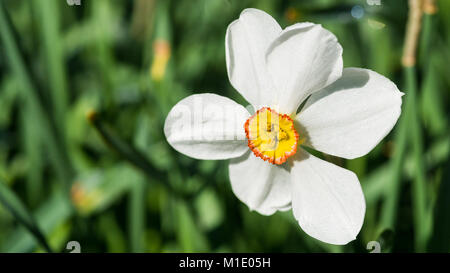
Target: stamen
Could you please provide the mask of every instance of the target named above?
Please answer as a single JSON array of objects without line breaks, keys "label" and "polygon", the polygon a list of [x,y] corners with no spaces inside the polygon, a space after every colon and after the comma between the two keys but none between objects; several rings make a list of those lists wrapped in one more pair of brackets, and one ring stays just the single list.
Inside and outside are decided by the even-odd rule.
[{"label": "stamen", "polygon": [[249,147],[255,155],[273,164],[283,164],[288,158],[296,153],[299,136],[294,127],[294,123],[290,116],[285,114],[282,115],[267,107],[263,107],[247,120],[244,126],[248,142]]}]

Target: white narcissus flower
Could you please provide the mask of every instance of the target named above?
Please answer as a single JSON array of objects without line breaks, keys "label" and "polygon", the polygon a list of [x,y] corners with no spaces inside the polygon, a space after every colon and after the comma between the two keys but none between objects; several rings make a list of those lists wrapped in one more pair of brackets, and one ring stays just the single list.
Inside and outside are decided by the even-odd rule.
[{"label": "white narcissus flower", "polygon": [[[335,36],[320,25],[309,23],[297,23],[283,30],[271,16],[257,9],[245,9],[240,17],[229,25],[226,35],[226,60],[229,79],[234,88],[253,106],[252,115],[242,106],[227,98],[212,94],[198,94],[187,97],[174,106],[166,119],[164,131],[169,144],[178,151],[191,157],[199,159],[230,159],[229,173],[232,189],[236,196],[250,208],[264,215],[270,215],[278,211],[291,209],[301,228],[312,237],[331,244],[345,244],[355,239],[361,228],[365,213],[365,201],[357,176],[352,172],[311,155],[302,146],[309,147],[327,154],[349,159],[360,157],[372,150],[392,129],[399,117],[401,110],[402,94],[393,82],[374,71],[358,68],[343,68],[342,49]],[[297,111],[302,102],[308,98],[298,114]]]}]

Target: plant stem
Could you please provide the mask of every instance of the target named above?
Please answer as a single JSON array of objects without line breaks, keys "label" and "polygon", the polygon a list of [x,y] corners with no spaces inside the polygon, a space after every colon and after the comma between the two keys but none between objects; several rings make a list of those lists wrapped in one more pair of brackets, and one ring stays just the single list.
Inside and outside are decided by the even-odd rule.
[{"label": "plant stem", "polygon": [[405,42],[403,50],[402,63],[403,67],[411,67],[415,66],[416,62],[416,52],[418,40],[421,28],[422,11],[422,7],[423,3],[422,0],[409,0],[409,12],[406,33],[405,38]]},{"label": "plant stem", "polygon": [[167,189],[172,193],[179,197],[185,198],[189,198],[193,197],[192,194],[183,193],[175,189],[172,185],[168,183],[164,183],[169,174],[167,172],[161,171],[157,169],[150,163],[146,157],[131,145],[123,141],[116,135],[111,133],[106,127],[97,113],[92,111],[87,114],[88,119],[94,127],[102,137],[105,142],[121,156],[128,161],[141,170],[148,177],[153,180],[159,183]]},{"label": "plant stem", "polygon": [[428,65],[430,57],[428,51],[430,48],[430,43],[434,38],[433,34],[434,30],[433,25],[433,18],[437,11],[437,8],[434,0],[424,0],[423,11],[424,12],[423,19],[423,23],[421,36],[420,47],[419,49],[420,53],[420,62],[422,67]]},{"label": "plant stem", "polygon": [[[203,183],[198,189],[191,193],[186,193],[178,190],[169,183],[164,183],[164,182],[170,174],[166,171],[162,171],[155,168],[148,160],[145,156],[130,144],[127,143],[122,140],[105,127],[99,115],[95,111],[91,111],[87,114],[87,118],[102,137],[105,142],[121,156],[143,172],[147,177],[159,183],[176,196],[186,200],[194,198],[205,189],[214,178],[209,176],[205,177],[205,181]],[[213,172],[213,176],[217,172],[219,167]]]},{"label": "plant stem", "polygon": [[412,190],[413,212],[416,251],[422,252],[425,251],[427,237],[427,206],[426,199],[427,193],[425,172],[423,144],[423,138],[417,108],[417,85],[416,72],[414,67],[405,67],[405,78],[406,76],[408,95],[410,96],[411,104],[410,126],[411,132],[410,136],[412,141],[413,157],[415,164],[415,176],[412,182]]},{"label": "plant stem", "polygon": [[397,212],[397,209],[401,185],[401,178],[407,141],[407,135],[409,110],[411,103],[408,95],[405,104],[394,139],[395,144],[395,148],[391,162],[391,180],[389,192],[390,194],[386,196],[383,206],[381,220],[381,228],[383,229],[387,228],[394,229]]},{"label": "plant stem", "polygon": [[410,7],[405,40],[405,44],[402,59],[402,64],[404,68],[404,75],[406,82],[406,96],[404,110],[399,122],[399,127],[395,139],[396,146],[392,163],[392,180],[390,193],[385,201],[381,222],[383,228],[394,228],[396,221],[397,210],[401,184],[401,174],[403,168],[405,151],[409,140],[412,142],[413,153],[413,157],[416,167],[415,176],[413,180],[413,200],[415,231],[415,243],[417,251],[424,251],[426,242],[427,219],[426,218],[426,196],[425,173],[423,146],[422,135],[417,108],[417,82],[415,69],[417,44],[420,32],[422,13],[422,0],[409,0],[409,7]]},{"label": "plant stem", "polygon": [[425,252],[427,237],[427,220],[426,215],[427,211],[426,196],[426,179],[424,162],[423,157],[424,153],[423,148],[423,138],[417,104],[417,80],[415,67],[416,63],[416,51],[421,27],[423,10],[423,1],[417,0],[409,0],[410,9],[406,35],[404,51],[402,61],[406,82],[406,88],[410,103],[410,108],[407,110],[411,112],[409,116],[409,121],[411,133],[408,134],[411,139],[413,154],[416,170],[415,176],[412,182],[412,193],[413,211],[415,242],[416,251]]},{"label": "plant stem", "polygon": [[114,135],[106,128],[101,119],[97,113],[93,111],[88,113],[87,118],[102,137],[104,141],[120,155],[126,159],[134,165],[145,172],[148,176],[157,181],[161,181],[161,179],[165,177],[165,173],[153,167],[143,155],[132,146],[124,142],[115,135]]}]

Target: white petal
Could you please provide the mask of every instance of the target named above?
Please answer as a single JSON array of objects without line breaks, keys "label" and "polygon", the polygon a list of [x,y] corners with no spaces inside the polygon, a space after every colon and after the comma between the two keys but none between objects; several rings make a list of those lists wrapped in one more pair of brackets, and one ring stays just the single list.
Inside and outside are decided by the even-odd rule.
[{"label": "white petal", "polygon": [[377,145],[391,130],[397,121],[401,112],[402,94],[394,83],[377,73],[367,69],[351,68],[346,68],[341,79],[324,89],[312,95],[296,118],[302,128],[303,132],[308,139],[307,145],[325,153],[350,159],[365,155]]},{"label": "white petal", "polygon": [[268,71],[271,75],[276,87],[277,97],[277,106],[281,112],[289,114],[295,113],[303,100],[312,93],[323,88],[336,80],[341,76],[343,67],[342,56],[342,48],[333,34],[320,25],[309,23],[298,23],[285,29],[273,43],[269,46],[266,57]]},{"label": "white petal", "polygon": [[365,202],[362,190],[357,177],[352,172],[315,157],[305,151],[300,150],[296,155],[291,172],[292,198],[292,206],[294,215],[303,230],[309,235],[319,240],[327,243],[340,245],[345,244],[355,239],[361,228],[363,223],[365,212]]},{"label": "white petal", "polygon": [[250,151],[241,157],[230,160],[229,171],[229,175],[233,191],[238,198],[248,206],[251,210],[255,210],[261,214],[266,215],[270,215],[274,213],[278,210],[285,210],[290,208],[291,198],[289,173],[284,165],[273,165],[256,156]]},{"label": "white petal", "polygon": [[180,101],[172,108],[167,117],[165,123],[164,130],[167,140],[172,147],[178,151],[191,157],[199,159],[225,159],[238,157],[245,153],[248,149],[247,143],[245,135],[244,124],[246,120],[250,115],[244,107],[225,97],[213,94],[204,94],[192,95]]},{"label": "white petal", "polygon": [[261,10],[253,9],[245,9],[240,15],[239,19],[231,23],[228,27],[225,40],[227,69],[229,79],[234,88],[249,102],[255,106],[268,105],[274,90],[272,81],[267,74],[265,62],[265,53],[268,46],[278,35],[281,31],[281,28],[275,20],[269,15]]}]

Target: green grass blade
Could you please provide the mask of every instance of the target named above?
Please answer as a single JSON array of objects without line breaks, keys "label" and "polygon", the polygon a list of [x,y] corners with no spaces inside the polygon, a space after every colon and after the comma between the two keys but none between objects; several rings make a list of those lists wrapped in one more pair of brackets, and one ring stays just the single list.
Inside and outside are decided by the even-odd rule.
[{"label": "green grass blade", "polygon": [[27,199],[30,205],[34,207],[42,196],[43,190],[43,170],[44,165],[41,157],[43,145],[42,144],[42,134],[41,129],[37,123],[33,120],[33,112],[26,108],[21,113],[22,137],[24,145],[25,153],[27,157],[28,167],[26,178]]},{"label": "green grass blade", "polygon": [[45,237],[36,223],[33,217],[13,191],[11,191],[7,185],[0,179],[0,202],[13,216],[19,223],[23,225],[46,250],[48,252],[52,252],[52,251]]},{"label": "green grass blade", "polygon": [[406,97],[402,113],[400,117],[394,139],[395,147],[394,153],[390,163],[390,176],[388,187],[389,195],[386,196],[382,207],[382,212],[380,225],[379,229],[381,230],[394,228],[396,222],[397,210],[401,186],[402,180],[402,172],[406,149],[408,129],[409,115],[411,102],[410,96],[406,95]]},{"label": "green grass blade", "polygon": [[429,247],[429,251],[436,252],[441,252],[448,253],[450,250],[450,213],[449,215],[450,207],[450,159],[446,165],[445,172],[442,178],[441,184],[439,188],[439,192],[434,212],[434,223],[431,237]]},{"label": "green grass blade", "polygon": [[32,82],[21,55],[19,49],[17,42],[13,34],[12,26],[5,9],[3,0],[0,3],[0,36],[6,57],[12,71],[17,78],[21,85],[22,98],[23,98],[32,112],[36,120],[42,128],[43,137],[46,141],[46,146],[53,164],[59,177],[66,185],[70,184],[73,172],[67,152],[61,144],[61,139],[58,138],[54,127],[51,122],[51,119],[42,104],[35,88]]},{"label": "green grass blade", "polygon": [[416,251],[423,252],[425,249],[427,238],[428,221],[426,216],[427,210],[427,202],[426,204],[427,193],[424,158],[423,139],[417,107],[417,85],[416,72],[414,67],[405,67],[405,74],[407,85],[407,90],[411,100],[411,114],[409,123],[411,130],[409,134],[408,134],[411,138],[415,168],[415,175],[412,184],[412,193],[413,211],[415,239],[415,243]]},{"label": "green grass blade", "polygon": [[[59,226],[65,223],[73,215],[74,211],[72,208],[71,204],[62,191],[57,191],[49,196],[49,197],[33,214],[34,220],[35,218],[44,235],[48,236]],[[19,228],[7,237],[9,238],[2,245],[0,251],[5,252],[11,252],[15,253],[30,252],[36,249],[36,244],[30,234],[23,229]]]},{"label": "green grass blade", "polygon": [[140,253],[144,252],[144,244],[145,240],[144,236],[145,228],[145,205],[146,187],[145,180],[141,178],[136,180],[132,182],[133,184],[131,188],[129,199],[129,228],[130,248],[131,252],[136,253]]},{"label": "green grass blade", "polygon": [[58,1],[37,0],[35,1],[31,1],[33,8],[37,16],[42,44],[42,50],[44,54],[46,67],[46,77],[49,83],[50,95],[54,116],[59,133],[59,134],[64,135],[65,114],[66,115],[68,99],[64,59],[61,40],[59,32],[60,24],[59,16],[61,12],[58,10],[60,2]]}]

